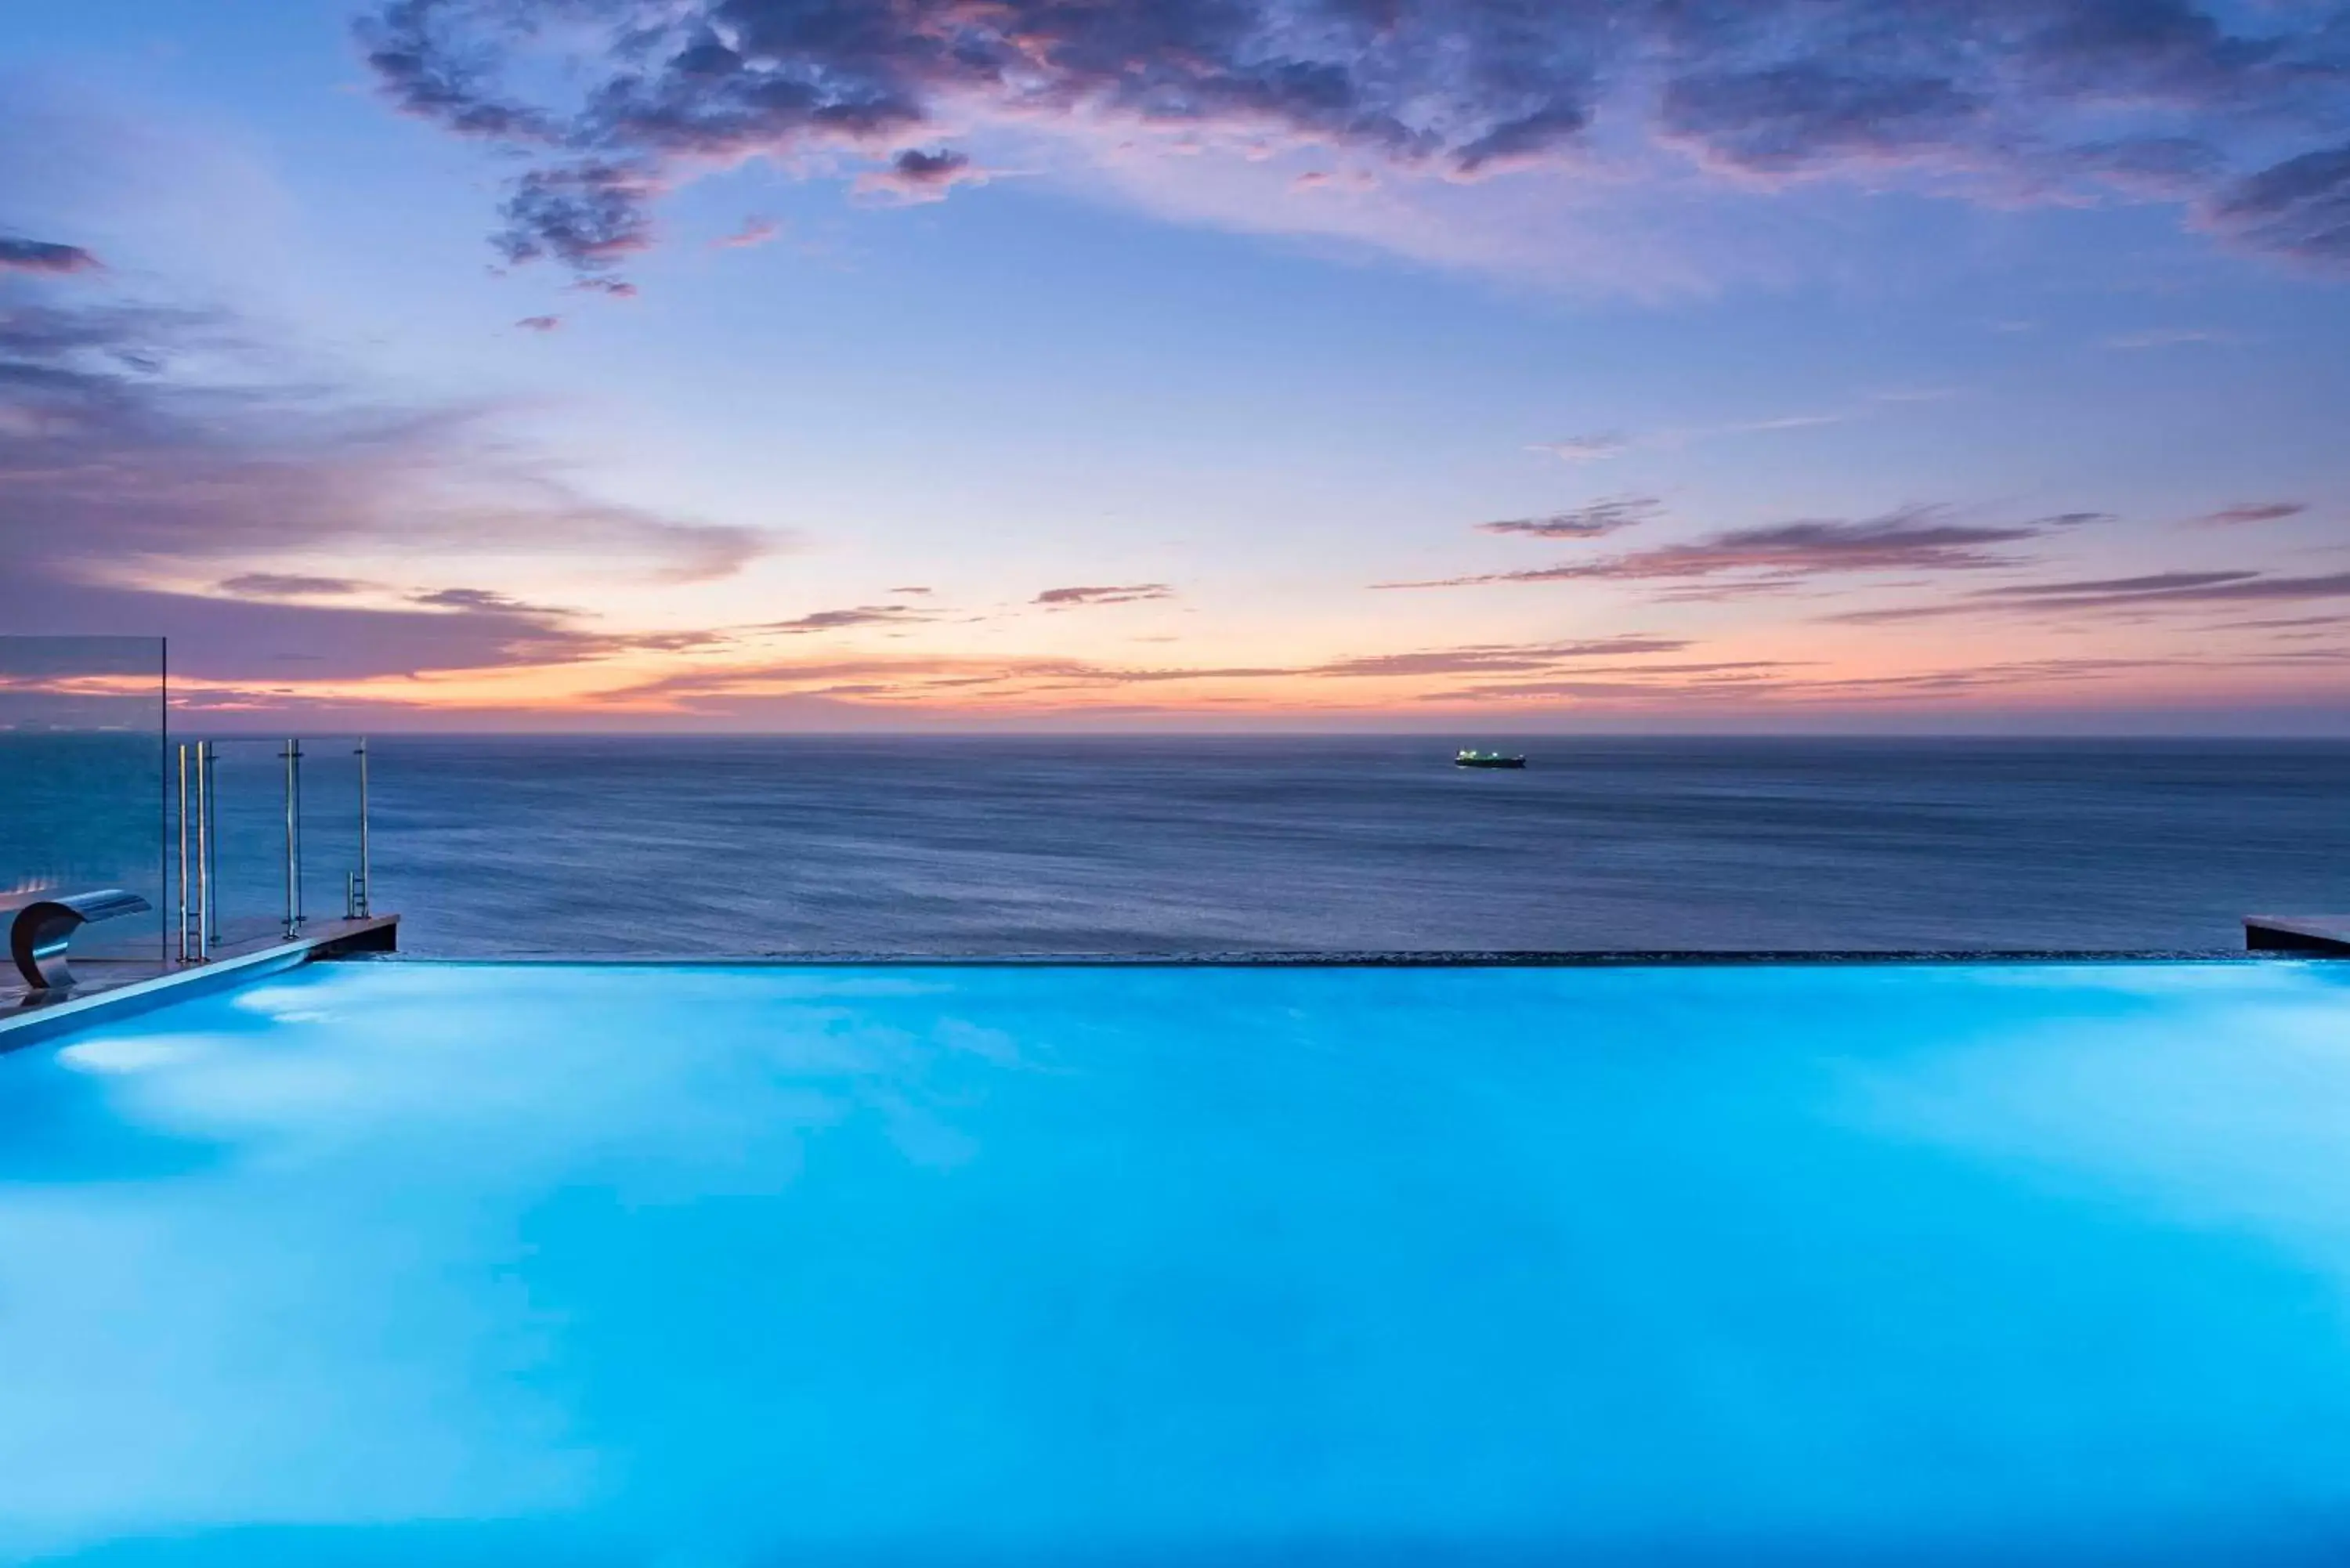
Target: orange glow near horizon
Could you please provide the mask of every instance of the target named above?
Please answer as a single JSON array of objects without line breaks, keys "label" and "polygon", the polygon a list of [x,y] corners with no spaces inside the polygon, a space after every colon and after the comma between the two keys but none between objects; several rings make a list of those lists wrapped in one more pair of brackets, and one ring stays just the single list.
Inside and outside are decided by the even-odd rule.
[{"label": "orange glow near horizon", "polygon": [[576,720],[583,729],[652,721],[686,728],[805,728],[828,715],[860,725],[1015,725],[1024,721],[1221,721],[1260,729],[1289,722],[1457,721],[1469,724],[1597,718],[1674,727],[1712,717],[1818,713],[1931,715],[2095,705],[2117,710],[2328,701],[2339,688],[2330,665],[2221,654],[2167,657],[2155,650],[2085,655],[2075,639],[2015,639],[2007,658],[1988,661],[1950,633],[1905,640],[1895,657],[1868,636],[1807,637],[1782,628],[1708,641],[1702,649],[1627,654],[1552,652],[1538,645],[1484,645],[1278,664],[1116,663],[1070,658],[857,649],[781,657],[639,651],[545,663],[268,685],[175,676],[172,701],[184,723],[327,709],[366,712],[395,726],[431,729],[434,715],[505,713],[538,723]]}]

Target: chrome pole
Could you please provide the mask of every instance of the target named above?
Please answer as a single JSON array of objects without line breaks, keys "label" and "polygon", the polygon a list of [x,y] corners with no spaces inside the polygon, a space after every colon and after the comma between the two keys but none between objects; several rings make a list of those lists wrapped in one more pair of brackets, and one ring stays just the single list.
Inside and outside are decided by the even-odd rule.
[{"label": "chrome pole", "polygon": [[302,742],[290,738],[286,742],[286,936],[289,941],[302,934]]},{"label": "chrome pole", "polygon": [[178,747],[178,873],[177,894],[179,961],[185,964],[192,956],[190,935],[190,896],[189,813],[190,796],[188,744],[182,741]]},{"label": "chrome pole", "polygon": [[217,846],[213,817],[216,785],[215,757],[212,741],[196,742],[196,789],[198,927],[197,958],[206,962],[219,936],[217,907],[214,895]]},{"label": "chrome pole", "polygon": [[371,867],[369,836],[369,743],[367,738],[360,737],[356,751],[359,769],[359,867],[355,915],[362,919],[371,915]]}]

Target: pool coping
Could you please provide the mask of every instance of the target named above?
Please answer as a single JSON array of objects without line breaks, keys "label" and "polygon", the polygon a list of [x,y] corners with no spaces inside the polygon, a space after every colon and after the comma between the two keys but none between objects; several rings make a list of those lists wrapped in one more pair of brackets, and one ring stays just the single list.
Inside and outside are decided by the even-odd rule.
[{"label": "pool coping", "polygon": [[1659,968],[2116,965],[2158,963],[2229,964],[2328,961],[2325,951],[2211,950],[1232,950],[1138,954],[1058,953],[977,954],[839,951],[747,954],[436,954],[397,951],[398,915],[329,922],[292,941],[255,942],[204,963],[0,1012],[0,1055],[88,1026],[233,987],[316,961],[491,968],[745,969],[1242,969],[1297,970],[1393,969],[1556,969]]},{"label": "pool coping", "polygon": [[169,969],[136,981],[94,989],[78,989],[53,1000],[28,998],[0,1012],[0,1054],[99,1022],[125,1016],[282,971],[317,960],[390,950],[397,940],[398,914],[322,922],[298,938],[242,944],[204,963]]},{"label": "pool coping", "polygon": [[787,968],[824,967],[931,968],[1541,968],[2022,963],[2270,962],[2323,956],[2307,952],[2249,952],[2234,949],[1946,950],[1248,950],[1141,953],[955,953],[806,951],[738,954],[683,953],[571,954],[537,952],[439,954],[417,951],[354,955],[354,961],[484,967]]}]

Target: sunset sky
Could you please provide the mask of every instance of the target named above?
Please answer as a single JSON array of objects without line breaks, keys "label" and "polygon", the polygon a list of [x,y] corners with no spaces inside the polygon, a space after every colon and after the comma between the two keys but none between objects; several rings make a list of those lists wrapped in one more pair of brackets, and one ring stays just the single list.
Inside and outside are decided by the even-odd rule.
[{"label": "sunset sky", "polygon": [[167,633],[187,724],[354,722],[382,729],[1361,728],[1487,734],[1573,729],[2350,732],[2350,5],[2303,0],[43,0],[0,8],[0,631]]}]

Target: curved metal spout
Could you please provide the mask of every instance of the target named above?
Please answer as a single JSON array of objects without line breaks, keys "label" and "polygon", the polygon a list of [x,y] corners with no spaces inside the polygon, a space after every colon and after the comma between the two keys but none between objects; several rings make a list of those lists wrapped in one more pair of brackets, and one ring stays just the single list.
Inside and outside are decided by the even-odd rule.
[{"label": "curved metal spout", "polygon": [[11,923],[9,941],[12,958],[28,987],[36,990],[67,989],[74,983],[67,952],[73,933],[86,923],[149,910],[151,907],[143,897],[120,889],[103,889],[40,899],[20,908]]}]

